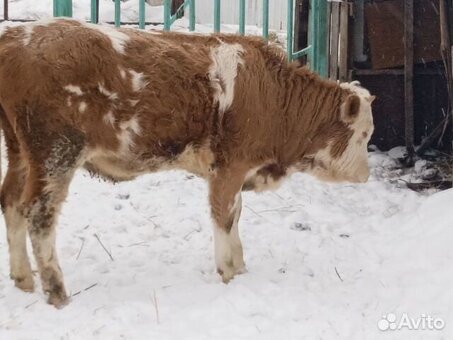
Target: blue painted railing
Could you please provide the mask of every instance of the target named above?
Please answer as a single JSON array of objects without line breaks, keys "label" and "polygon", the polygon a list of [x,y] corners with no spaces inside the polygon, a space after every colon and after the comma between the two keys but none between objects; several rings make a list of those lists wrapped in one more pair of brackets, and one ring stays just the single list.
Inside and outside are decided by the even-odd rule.
[{"label": "blue painted railing", "polygon": [[[287,54],[290,61],[297,59],[303,56],[307,56],[308,62],[311,68],[323,76],[327,76],[328,60],[328,13],[327,0],[310,0],[309,27],[309,45],[298,51],[294,51],[294,0],[287,0],[288,11],[287,12]],[[169,31],[181,11],[189,9],[189,31],[195,31],[195,5],[196,0],[185,0],[175,13],[171,15],[171,10],[172,0],[164,0],[164,30]],[[54,0],[54,16],[72,16],[72,0]],[[268,39],[269,35],[269,0],[263,0],[263,22],[262,35],[264,39]],[[246,10],[246,0],[237,0],[239,3],[239,35],[245,35]],[[213,29],[217,34],[221,29],[221,0],[213,0],[214,4],[214,19]],[[144,29],[146,24],[145,19],[145,0],[139,0],[139,20],[138,24],[141,29]],[[91,0],[91,22],[98,24],[99,0]],[[118,28],[121,24],[121,0],[114,0],[115,12],[115,16],[114,23]]]}]

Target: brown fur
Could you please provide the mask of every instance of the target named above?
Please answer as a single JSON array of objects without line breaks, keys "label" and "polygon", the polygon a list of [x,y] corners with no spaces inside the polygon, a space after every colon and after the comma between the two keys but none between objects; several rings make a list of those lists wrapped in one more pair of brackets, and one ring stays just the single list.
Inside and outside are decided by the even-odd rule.
[{"label": "brown fur", "polygon": [[[307,69],[288,63],[280,49],[258,38],[223,35],[204,36],[173,33],[150,34],[142,31],[123,29],[114,31],[126,38],[122,51],[107,34],[79,22],[71,20],[59,20],[48,24],[41,23],[7,29],[0,38],[0,104],[3,109],[0,116],[7,143],[10,165],[1,194],[2,210],[15,209],[27,224],[44,287],[52,304],[59,306],[67,302],[61,273],[54,248],[56,218],[74,172],[79,166],[85,166],[91,172],[116,181],[129,180],[143,173],[174,168],[185,169],[209,180],[212,214],[220,238],[232,243],[222,248],[217,265],[225,282],[243,270],[242,249],[237,233],[237,223],[240,213],[240,189],[262,190],[271,182],[278,182],[293,170],[306,171],[321,169],[324,177],[334,176],[336,180],[353,179],[354,173],[346,175],[331,168],[329,161],[343,157],[354,134],[353,125],[360,117],[364,101],[352,90],[322,79]],[[17,286],[27,279],[26,289],[32,290],[33,286],[27,254],[22,250],[11,264]],[[240,61],[235,70],[227,64],[229,58],[220,59],[221,66],[212,73],[213,51],[231,54]],[[234,95],[225,110],[218,98],[228,99],[230,80],[228,71],[234,71]],[[8,233],[12,239],[23,223],[7,220]],[[371,132],[372,121],[365,122],[361,137],[365,145]],[[9,242],[12,255],[22,243],[22,239]],[[330,151],[320,158],[317,154],[330,146]]]}]

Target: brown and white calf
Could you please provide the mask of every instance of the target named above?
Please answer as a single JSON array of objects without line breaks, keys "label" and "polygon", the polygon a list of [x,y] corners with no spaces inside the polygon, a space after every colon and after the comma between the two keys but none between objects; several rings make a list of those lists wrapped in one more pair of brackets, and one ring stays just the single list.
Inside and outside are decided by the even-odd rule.
[{"label": "brown and white calf", "polygon": [[243,252],[238,233],[242,190],[260,191],[274,187],[287,175],[295,171],[309,172],[322,180],[364,182],[368,179],[367,144],[373,131],[371,109],[372,95],[356,84],[339,84],[321,79],[308,70],[287,62],[280,49],[257,38],[222,35],[207,36],[119,29],[62,19],[2,29],[0,40],[0,116],[8,150],[9,168],[1,192],[1,205],[5,216],[10,255],[11,274],[16,286],[26,291],[34,290],[33,276],[26,248],[26,233],[30,237],[44,291],[49,294],[49,302],[58,307],[68,301],[55,248],[55,223],[75,170],[81,167],[114,181],[130,180],[142,174],[166,169],[184,169],[205,178],[209,183],[209,195],[214,223],[215,259],[218,271],[225,282],[244,270]]}]

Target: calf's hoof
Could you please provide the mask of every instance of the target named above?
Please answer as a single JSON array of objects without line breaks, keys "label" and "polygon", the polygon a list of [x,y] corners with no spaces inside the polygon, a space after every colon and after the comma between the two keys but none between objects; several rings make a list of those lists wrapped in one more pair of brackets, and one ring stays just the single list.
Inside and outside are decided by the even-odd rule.
[{"label": "calf's hoof", "polygon": [[60,309],[67,305],[68,304],[70,300],[67,296],[64,290],[60,291],[62,292],[50,292],[49,295],[48,299],[48,303],[54,306],[55,308]]},{"label": "calf's hoof", "polygon": [[23,278],[14,278],[15,284],[15,286],[25,292],[33,292],[34,290],[34,281],[32,276],[27,276]]},{"label": "calf's hoof", "polygon": [[246,271],[245,265],[238,268],[234,268],[233,266],[228,266],[224,269],[217,268],[218,273],[222,278],[223,283],[227,284],[228,283],[234,278],[234,276],[248,272]]}]

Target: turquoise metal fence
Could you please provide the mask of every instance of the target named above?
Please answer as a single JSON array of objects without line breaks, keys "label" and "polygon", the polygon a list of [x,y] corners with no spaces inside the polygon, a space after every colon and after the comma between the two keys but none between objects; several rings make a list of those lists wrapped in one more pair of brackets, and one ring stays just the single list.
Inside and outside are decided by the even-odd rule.
[{"label": "turquoise metal fence", "polygon": [[56,17],[63,16],[68,17],[72,17],[72,0],[54,0],[53,5],[53,15]]},{"label": "turquoise metal fence", "polygon": [[[311,68],[322,76],[327,77],[328,71],[328,48],[329,20],[327,0],[310,0],[308,46],[298,51],[294,51],[294,0],[287,0],[287,54],[290,61],[297,59],[303,56],[307,56],[308,62]],[[195,4],[196,0],[185,0],[176,11],[172,15],[171,10],[172,0],[164,0],[164,30],[169,31],[181,12],[187,8],[189,11],[189,31],[195,31]],[[54,0],[54,16],[72,16],[72,0]],[[262,35],[264,39],[269,39],[269,0],[263,0],[263,22]],[[214,19],[213,30],[217,33],[221,31],[221,0],[213,0],[214,4]],[[246,0],[239,0],[239,34],[245,35],[246,10]],[[139,28],[144,29],[146,24],[145,0],[139,0]],[[98,23],[99,9],[99,0],[91,0],[91,22]],[[121,0],[114,0],[115,12],[114,23],[118,28],[121,24]]]},{"label": "turquoise metal fence", "polygon": [[178,18],[178,14],[183,10],[187,8],[189,9],[189,30],[194,32],[195,28],[195,0],[185,0],[179,8],[175,12],[172,16],[171,12],[171,8],[172,0],[164,0],[164,29],[169,32],[171,26],[176,20]]}]

